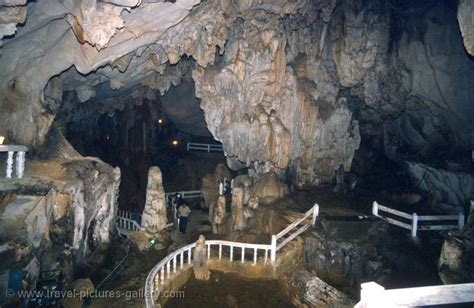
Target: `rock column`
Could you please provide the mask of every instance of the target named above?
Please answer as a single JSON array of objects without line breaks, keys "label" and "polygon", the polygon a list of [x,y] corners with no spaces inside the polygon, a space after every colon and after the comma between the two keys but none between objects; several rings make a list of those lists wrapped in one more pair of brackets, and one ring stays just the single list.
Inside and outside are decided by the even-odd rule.
[{"label": "rock column", "polygon": [[162,182],[162,175],[161,171],[158,167],[154,166],[149,169],[148,176],[148,180],[145,205],[142,218],[142,231],[145,231],[149,235],[153,235],[165,229],[167,225],[167,215],[165,194]]}]

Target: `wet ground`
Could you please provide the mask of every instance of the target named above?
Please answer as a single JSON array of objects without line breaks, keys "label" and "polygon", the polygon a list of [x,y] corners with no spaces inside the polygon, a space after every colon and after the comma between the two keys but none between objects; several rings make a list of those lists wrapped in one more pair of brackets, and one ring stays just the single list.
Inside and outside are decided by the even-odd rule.
[{"label": "wet ground", "polygon": [[225,274],[221,272],[212,271],[210,281],[197,281],[192,274],[188,283],[179,291],[184,291],[179,293],[170,294],[170,298],[163,307],[168,308],[179,307],[214,308],[235,308],[280,307],[294,307],[289,299],[285,296],[278,282],[274,280],[254,279],[247,279],[235,274]]}]

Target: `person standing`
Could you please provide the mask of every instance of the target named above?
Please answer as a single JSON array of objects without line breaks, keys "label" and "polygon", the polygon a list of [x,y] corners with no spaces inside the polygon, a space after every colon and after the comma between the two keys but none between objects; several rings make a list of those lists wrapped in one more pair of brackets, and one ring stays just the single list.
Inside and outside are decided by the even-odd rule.
[{"label": "person standing", "polygon": [[179,229],[181,233],[185,234],[186,232],[188,221],[189,214],[191,213],[191,209],[189,207],[186,203],[184,203],[179,207],[178,211],[179,215]]}]

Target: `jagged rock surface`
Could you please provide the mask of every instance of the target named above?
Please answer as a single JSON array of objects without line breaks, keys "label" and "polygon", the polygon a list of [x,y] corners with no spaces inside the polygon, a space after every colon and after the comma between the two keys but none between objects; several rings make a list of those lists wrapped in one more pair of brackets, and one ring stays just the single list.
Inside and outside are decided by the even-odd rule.
[{"label": "jagged rock surface", "polygon": [[433,207],[435,211],[443,213],[451,213],[456,214],[464,212],[464,208],[467,207],[468,202],[474,198],[474,175],[463,172],[455,172],[433,168],[422,164],[411,162],[407,162],[407,172],[411,179],[414,187],[433,197]]},{"label": "jagged rock surface", "polygon": [[[28,20],[17,34],[2,41],[0,108],[10,112],[0,114],[0,129],[16,142],[36,146],[41,145],[61,106],[61,90],[68,104],[79,105],[83,102],[99,102],[88,114],[98,109],[113,116],[116,109],[123,110],[124,100],[113,99],[138,86],[148,87],[153,94],[164,94],[191,73],[207,126],[214,137],[222,142],[229,161],[235,166],[265,165],[300,186],[331,181],[341,165],[348,172],[362,139],[382,139],[383,149],[392,160],[416,156],[428,157],[438,148],[450,151],[469,148],[471,135],[466,130],[474,116],[470,102],[474,94],[473,61],[466,57],[459,30],[460,26],[468,52],[472,14],[469,1],[461,1],[458,9],[435,1],[424,4],[403,3],[394,8],[389,1],[332,1],[248,1],[236,3],[231,1],[201,2],[197,0],[179,0],[175,2],[101,1],[66,1],[60,5],[51,0],[28,3]],[[0,5],[17,8],[20,3],[8,1]],[[87,118],[76,116],[75,122]]]},{"label": "jagged rock surface", "polygon": [[465,47],[469,54],[474,55],[474,2],[467,0],[460,0],[458,6],[458,19],[459,25],[463,38]]}]

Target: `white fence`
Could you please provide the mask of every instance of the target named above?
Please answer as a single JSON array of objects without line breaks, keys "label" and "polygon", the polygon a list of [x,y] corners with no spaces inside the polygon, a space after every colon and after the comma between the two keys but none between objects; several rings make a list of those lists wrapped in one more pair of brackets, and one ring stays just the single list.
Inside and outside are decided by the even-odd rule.
[{"label": "white fence", "polygon": [[127,237],[131,231],[139,231],[141,230],[141,226],[134,219],[122,217],[117,215],[116,222],[117,229],[120,235]]},{"label": "white fence", "polygon": [[193,191],[180,191],[165,193],[165,196],[168,201],[169,196],[170,197],[174,197],[177,193],[180,193],[182,198],[185,199],[190,199],[199,198],[199,199],[203,197],[202,191],[200,190],[197,190]]},{"label": "white fence", "polygon": [[[417,215],[416,213],[410,214],[406,213],[380,205],[374,200],[372,210],[372,214],[377,217],[383,219],[389,223],[406,229],[411,230],[412,237],[416,237],[418,230],[422,231],[429,230],[445,230],[460,229],[464,226],[465,216],[461,213],[458,215]],[[391,213],[390,214],[404,219],[410,222],[409,223],[385,216],[379,212]],[[440,221],[437,224],[431,223],[435,221]],[[424,222],[429,222],[428,224],[424,224]]]},{"label": "white fence", "polygon": [[[314,226],[316,218],[319,214],[319,207],[316,203],[311,209],[306,212],[302,218],[294,222],[288,226],[283,230],[277,234],[272,236],[271,244],[272,246],[272,251],[271,260],[275,261],[276,256],[276,252],[286,245],[289,242],[308,229],[310,225]],[[311,224],[307,224],[306,220],[310,218],[311,216]],[[280,243],[277,242],[283,239]],[[299,225],[300,227],[296,229]]]},{"label": "white fence", "polygon": [[382,286],[374,282],[369,282],[361,284],[361,298],[360,302],[356,304],[355,308],[404,307],[415,307],[422,306],[474,302],[474,283],[421,287],[397,289],[387,290]]},{"label": "white fence", "polygon": [[195,143],[187,143],[187,151],[194,150],[206,151],[210,153],[211,152],[223,152],[223,146],[220,144],[213,144]]},{"label": "white fence", "polygon": [[[271,264],[274,265],[276,258],[276,252],[297,236],[314,224],[319,213],[319,207],[316,203],[312,208],[305,213],[303,217],[290,225],[281,232],[272,236],[272,244],[258,244],[234,242],[217,240],[210,240],[206,241],[208,259],[212,258],[211,249],[212,245],[218,248],[217,256],[219,260],[223,260],[223,249],[227,250],[230,254],[225,259],[232,263],[235,259],[234,256],[240,253],[240,262],[244,263],[246,259],[246,251],[251,251],[252,265],[258,264],[258,255],[263,256],[262,264],[267,264],[270,253]],[[155,298],[158,298],[160,291],[160,286],[170,279],[180,270],[187,266],[191,266],[191,262],[195,243],[192,243],[177,250],[167,256],[154,267],[147,276],[145,288],[145,299],[147,308],[155,307]],[[277,246],[276,240],[283,238],[286,234],[291,234]],[[311,217],[311,225],[306,221]],[[296,231],[293,230],[300,226]]]}]

